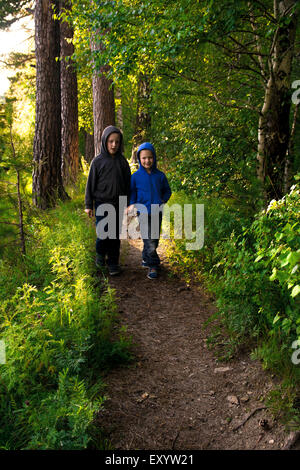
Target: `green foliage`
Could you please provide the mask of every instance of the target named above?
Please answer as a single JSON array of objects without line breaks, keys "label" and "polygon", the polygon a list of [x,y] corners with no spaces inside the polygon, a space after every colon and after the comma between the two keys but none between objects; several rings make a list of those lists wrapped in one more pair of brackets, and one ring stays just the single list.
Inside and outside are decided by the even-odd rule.
[{"label": "green foliage", "polygon": [[270,392],[267,399],[266,403],[268,407],[274,415],[275,419],[279,419],[285,426],[288,431],[299,431],[300,425],[300,405],[299,394],[293,385],[292,387],[290,382],[285,381],[281,386]]},{"label": "green foliage", "polygon": [[24,15],[24,7],[32,7],[32,0],[0,0],[0,30],[8,27],[18,19]]},{"label": "green foliage", "polygon": [[88,428],[93,420],[95,413],[101,409],[103,398],[91,400],[88,396],[85,382],[77,377],[70,376],[68,370],[64,370],[59,373],[57,390],[49,395],[45,398],[37,403],[29,403],[27,410],[29,417],[28,421],[32,428],[32,435],[26,449],[43,450],[81,450],[87,448],[90,440]]},{"label": "green foliage", "polygon": [[[238,206],[235,200],[215,198],[208,198],[200,199],[195,196],[188,196],[183,192],[174,192],[168,205],[179,204],[183,208],[184,204],[202,204],[204,205],[204,245],[202,249],[198,250],[186,250],[186,239],[173,239],[171,245],[167,242],[167,249],[169,258],[172,265],[172,269],[185,276],[186,281],[189,282],[196,276],[201,278],[206,277],[209,272],[213,267],[216,261],[215,254],[215,244],[222,243],[228,238],[232,232],[241,233],[242,225],[248,223],[249,217],[253,217],[254,213],[246,206]],[[195,213],[193,216],[195,222]]]},{"label": "green foliage", "polygon": [[5,100],[0,106],[0,207],[1,211],[0,224],[0,234],[1,238],[0,249],[1,254],[5,246],[9,244],[18,245],[18,237],[19,211],[16,186],[17,180],[17,170],[20,175],[20,189],[23,208],[23,214],[25,225],[28,221],[27,217],[28,215],[27,209],[31,201],[32,155],[32,144],[34,128],[34,79],[35,73],[29,63],[26,64],[11,80],[11,85],[9,90],[6,95]]},{"label": "green foliage", "polygon": [[[126,152],[129,157],[136,120],[138,77],[146,74],[151,86],[151,99],[148,104],[151,117],[151,140],[156,146],[159,163],[166,171],[174,193],[171,203],[205,203],[205,245],[200,251],[185,250],[186,240],[175,240],[167,246],[172,267],[189,282],[200,277],[216,298],[219,310],[215,318],[218,323],[209,343],[221,345],[223,357],[229,357],[238,345],[251,338],[258,343],[254,353],[268,368],[285,370],[291,378],[298,373],[289,360],[292,340],[299,337],[299,219],[296,211],[300,191],[296,188],[283,200],[270,203],[269,208],[253,217],[260,207],[261,188],[256,179],[257,113],[261,108],[270,64],[268,55],[275,42],[277,27],[286,24],[287,17],[272,21],[273,1],[255,2],[227,0],[183,1],[179,2],[128,0],[105,1],[72,0],[72,20],[75,31],[74,40],[79,89],[79,127],[91,133],[93,128],[91,79],[94,67],[98,72],[104,64],[109,76],[120,91]],[[95,404],[88,389],[89,380],[98,383],[98,374],[102,370],[130,359],[126,331],[120,330],[118,339],[112,340],[112,331],[116,318],[114,292],[103,282],[100,293],[93,277],[91,248],[87,243],[87,230],[76,204],[71,203],[40,217],[26,206],[25,219],[28,235],[28,250],[26,258],[6,250],[0,273],[1,334],[7,343],[9,366],[1,366],[0,411],[5,426],[0,431],[0,444],[5,448],[75,449],[87,447],[91,441],[91,425]],[[30,194],[30,180],[34,115],[34,68],[28,65],[13,79],[10,97],[1,109],[0,130],[0,179],[9,182],[1,185],[0,209],[6,222],[18,223],[14,196],[7,196],[10,184],[16,182],[15,168],[22,169],[22,189],[24,201]],[[0,224],[0,238],[15,242],[15,231],[10,225]],[[15,9],[16,2],[0,2],[0,20]],[[16,160],[11,157],[10,124],[16,148]],[[100,47],[91,53],[91,38]],[[299,153],[295,151],[293,169],[297,168]],[[263,66],[258,60],[258,38]],[[300,142],[296,130],[295,149]],[[297,67],[294,72],[294,80],[299,79]],[[18,2],[19,7],[28,2]]]},{"label": "green foliage", "polygon": [[[132,100],[134,96],[134,88],[127,85],[143,73],[151,83],[151,102],[149,108],[151,119],[151,139],[157,146],[158,152],[170,174],[171,184],[176,191],[183,190],[198,197],[213,193],[220,197],[243,198],[249,205],[259,207],[262,192],[256,177],[257,121],[264,101],[265,85],[268,79],[270,61],[268,57],[276,36],[277,28],[285,18],[273,19],[273,6],[271,0],[265,3],[241,1],[237,3],[232,0],[167,2],[163,0],[147,1],[136,0],[132,2],[124,0],[93,2],[74,0],[71,17],[75,28],[75,59],[84,76],[87,68],[99,70],[105,65],[107,74],[122,91],[122,95]],[[124,108],[124,115],[131,124],[125,126],[125,136],[131,135],[135,117],[134,106]],[[99,47],[91,53],[90,42],[92,36]]]},{"label": "green foliage", "polygon": [[294,184],[289,194],[279,201],[271,201],[267,209],[260,212],[255,216],[253,210],[249,212],[249,207],[240,205],[238,213],[236,202],[229,199],[203,199],[189,198],[182,193],[173,195],[172,203],[204,203],[205,211],[205,234],[204,247],[198,251],[187,251],[185,247],[186,240],[175,240],[167,244],[168,253],[172,268],[185,278],[188,283],[193,279],[201,279],[214,296],[218,309],[209,324],[214,324],[209,339],[209,345],[217,346],[217,354],[224,359],[228,358],[243,344],[257,344],[254,355],[262,360],[264,367],[271,369],[297,382],[300,378],[297,366],[291,362],[293,340],[300,339],[299,268],[300,253],[299,248],[300,236],[299,213],[299,186]]},{"label": "green foliage", "polygon": [[152,129],[153,139],[157,149],[157,154],[167,169],[172,188],[177,191],[184,191],[188,194],[199,198],[228,197],[235,200],[242,206],[247,204],[254,207],[258,202],[259,193],[254,174],[255,150],[255,123],[250,113],[246,110],[242,112],[221,109],[206,96],[200,92],[196,85],[187,85],[184,81],[172,83],[163,78],[153,89],[153,112],[154,116]]},{"label": "green foliage", "polygon": [[1,365],[0,413],[2,422],[7,423],[0,431],[0,446],[11,449],[25,448],[36,449],[85,449],[91,439],[90,429],[94,414],[104,399],[90,392],[91,383],[98,387],[96,394],[103,390],[101,371],[121,362],[127,362],[131,359],[130,342],[123,329],[117,336],[115,329],[117,315],[114,291],[109,288],[104,278],[101,286],[96,284],[91,242],[94,238],[94,226],[88,225],[81,208],[73,201],[37,218],[33,218],[26,256],[16,258],[13,252],[6,251],[6,257],[1,262],[0,287],[1,311],[0,335],[6,346],[6,364]]},{"label": "green foliage", "polygon": [[265,342],[260,349],[260,357],[265,361],[265,365],[274,368],[275,364],[282,371],[282,364],[284,360],[284,350],[292,356],[291,347],[294,340],[299,338],[300,311],[299,306],[298,286],[300,282],[298,266],[300,233],[299,228],[299,187],[295,185],[283,199],[278,201],[271,201],[268,208],[260,213],[250,227],[244,229],[242,234],[238,235],[234,233],[224,242],[219,242],[215,248],[215,263],[212,273],[212,278],[220,314],[230,333],[242,341],[250,337],[265,337]]},{"label": "green foliage", "polygon": [[[151,118],[151,139],[156,146],[158,155],[169,172],[173,189],[186,192],[201,198],[208,194],[220,197],[227,196],[243,200],[242,204],[247,203],[257,207],[262,192],[256,181],[257,113],[262,104],[264,89],[257,79],[259,72],[251,55],[243,54],[237,59],[236,54],[227,52],[236,48],[234,41],[252,44],[254,34],[239,31],[251,29],[251,24],[245,25],[245,12],[250,13],[247,1],[237,5],[231,0],[219,2],[167,2],[160,0],[153,2],[137,0],[133,2],[119,0],[114,2],[106,1],[96,3],[73,1],[72,19],[75,29],[75,59],[84,76],[91,63],[98,69],[104,65],[109,65],[108,73],[122,93],[125,138],[134,134],[135,109],[132,105],[136,86],[134,82],[140,74],[146,74],[151,84],[151,102],[148,107]],[[90,52],[90,39],[93,34],[102,44],[98,52]],[[265,36],[265,21],[259,21],[257,35]],[[263,42],[263,53],[269,49],[272,38],[265,38]],[[258,5],[253,5],[253,14],[264,15]],[[105,31],[105,35],[98,35],[99,31]],[[249,51],[256,54],[251,45]]]}]

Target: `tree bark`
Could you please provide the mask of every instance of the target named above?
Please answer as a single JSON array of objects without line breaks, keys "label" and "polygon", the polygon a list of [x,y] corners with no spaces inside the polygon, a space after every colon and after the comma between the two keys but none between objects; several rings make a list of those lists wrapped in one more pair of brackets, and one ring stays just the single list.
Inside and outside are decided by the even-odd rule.
[{"label": "tree bark", "polygon": [[257,175],[265,190],[265,199],[282,198],[284,191],[284,177],[287,153],[290,135],[289,121],[291,105],[291,99],[290,94],[292,63],[297,23],[297,16],[292,7],[296,6],[297,0],[284,0],[282,1],[274,0],[274,15],[278,22],[278,26],[274,36],[272,47],[270,52],[269,71],[269,77],[265,91],[264,103],[260,114],[258,136],[258,166]]},{"label": "tree bark", "polygon": [[136,121],[135,125],[135,129],[133,138],[133,142],[131,159],[132,163],[137,163],[137,149],[139,145],[145,141],[149,140],[151,127],[151,117],[149,108],[151,97],[151,90],[149,78],[145,75],[141,75],[138,82],[137,101]]},{"label": "tree bark", "polygon": [[295,134],[300,103],[297,103],[294,111],[289,143],[287,152],[285,165],[284,184],[284,193],[287,194],[292,184],[292,170],[294,161],[295,153],[294,145],[295,141]]},{"label": "tree bark", "polygon": [[[61,133],[62,137],[62,172],[64,183],[75,183],[76,181],[79,169],[79,147],[78,124],[78,97],[77,76],[74,62],[70,59],[65,60],[72,55],[74,51],[74,46],[70,41],[73,37],[73,28],[67,22],[62,20],[60,26],[61,68],[61,111],[62,129]],[[66,10],[70,10],[71,6],[70,0],[60,0],[60,12]]]},{"label": "tree bark", "polygon": [[[93,92],[93,108],[94,130],[94,139],[95,155],[100,154],[102,132],[108,125],[115,125],[115,108],[114,93],[112,81],[106,78],[105,74],[108,72],[109,68],[106,66],[98,70],[94,68],[92,84]],[[101,53],[102,46],[96,38],[93,38],[91,45],[92,53]]]},{"label": "tree bark", "polygon": [[85,151],[84,156],[85,154],[85,159],[87,163],[91,163],[91,162],[95,155],[94,146],[94,135],[89,134],[87,131],[84,131]]},{"label": "tree bark", "polygon": [[35,42],[36,64],[36,113],[33,155],[33,202],[37,207],[44,209],[53,206],[58,198],[65,198],[66,194],[63,187],[61,172],[61,98],[60,75],[60,63],[56,59],[60,54],[60,43],[59,22],[53,19],[53,7],[58,8],[58,0],[37,0],[35,8]]},{"label": "tree bark", "polygon": [[116,112],[117,122],[118,127],[123,131],[123,115],[122,100],[122,96],[121,92],[119,88],[116,88],[115,91],[115,97],[118,103]]}]

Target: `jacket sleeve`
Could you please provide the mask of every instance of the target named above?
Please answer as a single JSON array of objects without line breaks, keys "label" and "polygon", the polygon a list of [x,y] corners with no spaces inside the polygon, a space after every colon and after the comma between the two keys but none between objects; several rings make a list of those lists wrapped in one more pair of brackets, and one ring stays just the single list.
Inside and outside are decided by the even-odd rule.
[{"label": "jacket sleeve", "polygon": [[135,179],[134,175],[132,175],[131,178],[130,195],[130,201],[129,205],[135,204],[137,201],[137,193]]},{"label": "jacket sleeve", "polygon": [[165,203],[170,199],[172,192],[168,182],[167,178],[164,173],[163,175],[162,184],[162,199],[163,203]]},{"label": "jacket sleeve", "polygon": [[90,168],[85,191],[85,205],[86,209],[93,209],[94,197],[94,193],[96,186],[96,177],[97,175],[94,163],[94,161],[92,161]]}]

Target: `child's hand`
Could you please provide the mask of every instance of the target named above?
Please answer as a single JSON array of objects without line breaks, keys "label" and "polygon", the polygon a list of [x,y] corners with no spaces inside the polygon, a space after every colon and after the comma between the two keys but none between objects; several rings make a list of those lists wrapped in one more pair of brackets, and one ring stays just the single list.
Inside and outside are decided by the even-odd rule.
[{"label": "child's hand", "polygon": [[125,209],[125,214],[127,215],[131,212],[132,212],[134,208],[134,204],[133,204],[129,206]]},{"label": "child's hand", "polygon": [[93,216],[93,210],[91,209],[85,209],[85,214],[86,212],[91,219]]}]

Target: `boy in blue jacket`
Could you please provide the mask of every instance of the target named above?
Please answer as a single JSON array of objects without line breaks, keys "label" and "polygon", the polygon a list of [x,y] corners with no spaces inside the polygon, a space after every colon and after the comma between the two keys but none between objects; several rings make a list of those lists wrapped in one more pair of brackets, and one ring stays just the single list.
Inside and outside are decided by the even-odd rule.
[{"label": "boy in blue jacket", "polygon": [[[140,145],[137,151],[137,156],[139,163],[139,169],[131,176],[131,183],[130,206],[136,205],[140,222],[141,234],[143,240],[144,246],[142,254],[142,266],[150,268],[147,276],[150,280],[158,277],[157,269],[160,263],[160,260],[156,250],[158,246],[159,240],[162,217],[162,205],[168,201],[171,195],[171,190],[165,174],[156,168],[156,151],[151,143],[146,142]],[[157,221],[158,229],[150,230]]]}]

